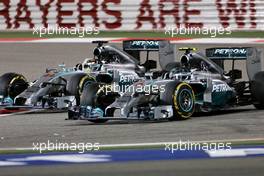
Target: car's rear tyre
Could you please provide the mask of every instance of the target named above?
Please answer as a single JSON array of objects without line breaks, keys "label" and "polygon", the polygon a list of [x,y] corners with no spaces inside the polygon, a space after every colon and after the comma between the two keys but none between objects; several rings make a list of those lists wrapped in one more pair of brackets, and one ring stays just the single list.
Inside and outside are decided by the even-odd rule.
[{"label": "car's rear tyre", "polygon": [[26,89],[27,89],[28,85],[26,78],[23,75],[15,73],[6,73],[0,77],[0,95],[4,96],[5,97],[9,97],[14,100],[15,97],[21,93]]},{"label": "car's rear tyre", "polygon": [[264,71],[260,71],[262,72],[258,72],[254,77],[251,83],[251,92],[252,96],[253,104],[254,105],[256,109],[264,109]]},{"label": "car's rear tyre", "polygon": [[[98,83],[94,82],[85,85],[81,94],[80,99],[80,106],[85,106],[98,107],[102,109],[103,110],[106,108],[104,107],[98,103],[98,97],[97,93],[99,89],[100,88]],[[103,123],[109,120],[105,119],[95,119],[93,120],[89,120],[90,122],[97,123]]]},{"label": "car's rear tyre", "polygon": [[195,110],[195,97],[194,92],[192,88],[189,84],[181,82],[171,82],[167,84],[166,83],[165,92],[161,94],[161,98],[162,104],[168,105],[172,105],[173,111],[173,117],[169,118],[169,120],[182,120],[189,119],[193,114]]},{"label": "car's rear tyre", "polygon": [[88,82],[94,82],[94,79],[90,76],[84,73],[80,73],[82,74],[77,74],[72,76],[68,81],[66,87],[66,92],[70,95],[75,96],[76,100],[76,104],[79,105],[80,105],[80,97],[84,87]]}]

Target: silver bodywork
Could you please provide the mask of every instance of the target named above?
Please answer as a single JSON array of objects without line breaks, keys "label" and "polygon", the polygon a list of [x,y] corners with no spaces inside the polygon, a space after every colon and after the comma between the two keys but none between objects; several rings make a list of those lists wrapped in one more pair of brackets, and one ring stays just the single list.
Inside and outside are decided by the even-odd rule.
[{"label": "silver bodywork", "polygon": [[[84,73],[81,71],[76,71],[72,69],[68,70],[60,71],[55,71],[51,73],[47,73],[45,74],[35,81],[31,83],[29,87],[23,92],[17,96],[15,98],[15,102],[23,101],[25,106],[33,106],[47,108],[56,108],[60,109],[67,108],[68,104],[64,102],[70,101],[74,104],[76,104],[75,98],[72,94],[72,96],[68,95],[65,94],[65,89],[67,84],[67,80],[69,80],[71,76],[72,76],[79,73]],[[52,100],[52,104],[45,103],[41,100],[48,99]],[[50,95],[57,92],[61,92],[63,93],[59,96],[48,96]]]}]

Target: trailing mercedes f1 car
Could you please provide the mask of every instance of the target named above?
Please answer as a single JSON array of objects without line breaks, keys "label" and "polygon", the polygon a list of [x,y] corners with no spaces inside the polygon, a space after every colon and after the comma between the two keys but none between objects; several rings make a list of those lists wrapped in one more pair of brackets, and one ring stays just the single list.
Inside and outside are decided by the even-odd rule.
[{"label": "trailing mercedes f1 car", "polygon": [[[104,122],[108,120],[135,119],[167,119],[171,120],[180,119],[188,119],[196,112],[206,112],[224,109],[236,106],[248,105],[252,104],[259,109],[264,109],[264,73],[261,69],[260,65],[261,61],[259,51],[254,48],[211,48],[206,50],[206,56],[200,53],[193,52],[194,48],[180,48],[184,53],[180,59],[180,62],[175,62],[175,51],[172,45],[167,41],[158,41],[159,60],[162,71],[146,72],[144,76],[133,77],[129,77],[125,79],[120,79],[118,83],[119,89],[115,90],[116,86],[113,81],[104,81],[107,79],[102,79],[85,85],[80,100],[80,106],[74,106],[69,109],[68,115],[69,119],[77,119],[88,120],[94,122]],[[239,81],[242,76],[242,71],[235,68],[235,64],[236,60],[246,60],[249,81]],[[150,42],[128,41],[128,43],[135,51],[153,47]],[[223,62],[227,60],[232,60],[232,68],[227,74],[224,70],[224,66]],[[124,89],[120,89],[120,85],[127,85]],[[114,71],[110,69],[108,72]]]},{"label": "trailing mercedes f1 car", "polygon": [[35,81],[29,83],[23,75],[15,73],[7,73],[3,74],[0,78],[0,107],[1,113],[8,113],[31,110],[34,109],[53,109],[60,110],[68,108],[68,102],[71,102],[73,104],[78,105],[80,101],[80,94],[82,90],[84,84],[88,81],[93,81],[93,79],[90,75],[86,73],[83,67],[87,68],[90,64],[90,60],[86,59],[83,64],[79,64],[73,68],[67,68],[63,65],[60,65],[60,69],[47,69],[45,73]]}]

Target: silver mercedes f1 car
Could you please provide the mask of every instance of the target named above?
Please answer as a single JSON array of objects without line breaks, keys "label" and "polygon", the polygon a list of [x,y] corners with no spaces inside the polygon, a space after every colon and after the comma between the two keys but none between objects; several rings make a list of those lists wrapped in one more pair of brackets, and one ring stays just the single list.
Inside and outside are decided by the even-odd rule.
[{"label": "silver mercedes f1 car", "polygon": [[[212,48],[206,49],[205,55],[195,52],[193,48],[179,48],[183,53],[181,57],[180,62],[176,62],[174,47],[167,41],[124,41],[124,50],[128,49],[132,54],[128,55],[123,51],[120,50],[122,58],[123,57],[130,62],[122,62],[123,72],[125,72],[126,68],[133,67],[135,71],[127,70],[126,75],[112,67],[105,67],[102,72],[95,77],[96,82],[91,82],[85,85],[80,97],[80,106],[71,106],[68,112],[68,119],[77,119],[88,120],[94,122],[106,122],[107,120],[134,119],[167,119],[171,120],[180,119],[188,119],[196,112],[206,112],[225,109],[236,106],[248,105],[252,104],[259,109],[264,109],[264,73],[261,69],[261,60],[259,52],[256,48]],[[99,60],[104,57],[116,58],[120,59],[116,51],[108,46],[100,46],[96,54]],[[243,72],[235,67],[236,60],[245,60],[249,79],[248,81],[241,80]],[[149,60],[148,53],[153,51],[158,53],[161,70],[152,71],[155,65],[153,60]],[[133,56],[140,56],[140,51],[147,51],[146,63],[140,65]],[[224,71],[225,60],[232,60],[232,68],[228,73]]]},{"label": "silver mercedes f1 car", "polygon": [[78,105],[80,100],[79,99],[83,86],[87,81],[91,81],[93,78],[83,71],[78,69],[77,67],[73,68],[67,68],[62,64],[59,69],[47,69],[45,73],[40,77],[34,81],[29,83],[23,75],[15,73],[7,73],[3,74],[0,78],[0,107],[1,113],[9,113],[29,110],[34,109],[54,109],[60,110],[65,109],[69,106],[67,102],[72,102],[72,104]]}]

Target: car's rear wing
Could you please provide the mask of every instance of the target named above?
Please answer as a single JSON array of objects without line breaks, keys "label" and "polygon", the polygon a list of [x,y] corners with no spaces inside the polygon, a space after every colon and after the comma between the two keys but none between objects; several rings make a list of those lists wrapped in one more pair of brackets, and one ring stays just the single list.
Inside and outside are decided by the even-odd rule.
[{"label": "car's rear wing", "polygon": [[158,51],[159,49],[159,40],[128,40],[123,42],[123,50],[126,51]]},{"label": "car's rear wing", "polygon": [[[168,65],[174,62],[175,62],[176,56],[176,49],[175,45],[172,45],[169,40],[166,40],[158,39],[156,40],[131,40],[123,41],[123,50],[136,58],[140,60],[140,52],[142,51],[153,52],[158,52],[158,56],[159,64],[162,70],[166,70]],[[145,60],[148,60],[148,55],[147,53],[147,59]]]},{"label": "car's rear wing", "polygon": [[215,62],[219,64],[219,63],[224,64],[220,62],[224,60],[233,60],[233,65],[236,59],[237,60],[246,60],[247,73],[250,81],[251,80],[252,80],[255,74],[260,71],[262,70],[261,63],[261,52],[263,51],[256,49],[258,48],[250,47],[232,47],[226,48],[228,47],[223,48],[217,47],[219,48],[210,48],[206,49],[205,53],[208,58],[215,61]]},{"label": "car's rear wing", "polygon": [[248,47],[232,47],[228,48],[210,48],[206,49],[206,57],[211,58],[209,59],[224,60],[243,60],[247,59]]},{"label": "car's rear wing", "polygon": [[154,51],[159,51],[159,40],[125,40],[127,41],[123,41],[123,50],[137,59],[140,60],[140,52],[143,51],[149,52]]}]

